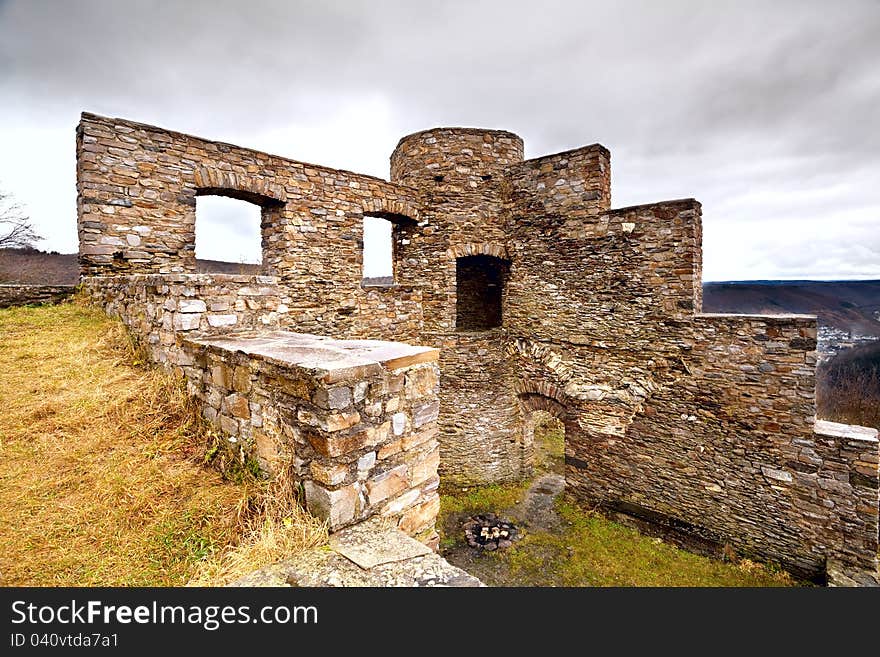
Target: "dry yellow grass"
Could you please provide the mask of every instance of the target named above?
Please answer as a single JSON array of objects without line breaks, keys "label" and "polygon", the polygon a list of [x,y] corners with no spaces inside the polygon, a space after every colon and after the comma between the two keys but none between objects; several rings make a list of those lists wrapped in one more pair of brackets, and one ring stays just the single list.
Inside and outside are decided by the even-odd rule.
[{"label": "dry yellow grass", "polygon": [[[0,310],[0,503],[0,585],[182,585],[196,573],[204,585],[222,582],[283,557],[289,552],[322,542],[327,536],[319,522],[298,511],[291,492],[267,504],[266,486],[245,478],[234,484],[200,462],[210,437],[178,381],[159,370],[140,366],[123,328],[95,310],[71,304],[54,307]],[[270,529],[272,536],[263,536],[263,527]],[[269,493],[279,493],[279,481]]]},{"label": "dry yellow grass", "polygon": [[280,472],[267,486],[260,498],[262,507],[242,524],[241,540],[213,553],[209,558],[198,563],[195,574],[189,582],[189,586],[219,586],[227,584],[241,576],[263,566],[274,563],[301,550],[322,545],[328,541],[326,522],[320,522],[310,515],[298,504],[287,472]]}]

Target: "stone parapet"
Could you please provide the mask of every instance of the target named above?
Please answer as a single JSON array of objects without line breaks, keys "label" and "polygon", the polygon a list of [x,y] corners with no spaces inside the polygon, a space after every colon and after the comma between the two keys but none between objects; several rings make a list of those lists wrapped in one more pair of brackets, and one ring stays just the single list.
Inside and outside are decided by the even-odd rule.
[{"label": "stone parapet", "polygon": [[245,458],[253,458],[269,474],[288,466],[304,490],[306,505],[314,515],[327,520],[332,531],[376,515],[392,519],[401,530],[429,542],[435,540],[434,521],[439,509],[438,484],[439,445],[437,438],[439,375],[437,349],[371,340],[338,340],[312,335],[279,331],[221,336],[188,338],[183,344],[191,362],[183,368],[190,392],[203,404],[203,414]]},{"label": "stone parapet", "polygon": [[178,274],[147,274],[120,276],[84,277],[81,283],[82,290],[92,304],[102,307],[111,316],[119,318],[148,352],[154,361],[172,367],[188,364],[188,356],[180,347],[181,337],[192,334],[207,334],[259,328],[278,329],[289,310],[275,277],[221,274]]}]

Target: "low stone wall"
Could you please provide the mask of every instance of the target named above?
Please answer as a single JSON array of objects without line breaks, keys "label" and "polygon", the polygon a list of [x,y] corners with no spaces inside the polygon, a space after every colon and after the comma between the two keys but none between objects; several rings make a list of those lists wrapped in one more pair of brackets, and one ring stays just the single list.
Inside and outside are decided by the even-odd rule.
[{"label": "low stone wall", "polygon": [[270,474],[288,465],[304,489],[307,508],[316,516],[327,519],[332,531],[376,515],[392,518],[400,529],[436,547],[435,519],[439,510],[438,481],[439,449],[437,431],[439,377],[438,350],[373,340],[336,340],[310,335],[278,331],[230,336],[184,339],[183,346],[191,358],[183,368],[191,394],[203,403],[203,413],[246,458],[253,458]]},{"label": "low stone wall", "polygon": [[119,318],[148,350],[153,361],[174,366],[188,365],[189,358],[180,347],[180,340],[187,335],[218,333],[256,328],[278,329],[288,312],[288,307],[277,285],[277,278],[270,276],[211,274],[156,274],[82,278],[81,285],[90,302],[103,308],[111,316]]},{"label": "low stone wall", "polygon": [[5,308],[17,306],[49,304],[56,304],[68,299],[74,294],[76,287],[67,285],[36,285],[0,284],[0,308]]},{"label": "low stone wall", "polygon": [[[821,469],[812,483],[817,483],[820,489],[828,492],[816,519],[824,524],[835,521],[835,516],[839,516],[842,524],[829,534],[833,539],[832,547],[826,560],[826,572],[829,586],[878,586],[878,518],[880,499],[878,483],[878,430],[826,421],[817,421],[814,427],[814,438],[821,447],[825,458]],[[825,511],[830,505],[828,500],[834,503],[834,512]],[[807,508],[808,512],[816,513],[813,509]]]}]

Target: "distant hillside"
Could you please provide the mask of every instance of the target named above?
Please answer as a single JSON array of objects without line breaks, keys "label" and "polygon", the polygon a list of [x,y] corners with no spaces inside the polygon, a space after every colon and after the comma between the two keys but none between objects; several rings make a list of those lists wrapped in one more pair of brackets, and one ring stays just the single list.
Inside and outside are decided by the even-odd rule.
[{"label": "distant hillside", "polygon": [[843,423],[851,423],[880,428],[880,342],[874,342],[859,345],[841,352],[833,358],[821,364],[818,372],[817,383],[817,400],[819,416]]},{"label": "distant hillside", "polygon": [[56,252],[47,253],[36,249],[0,249],[0,283],[44,284],[59,285],[75,285],[78,281],[78,273],[77,254],[60,254]]},{"label": "distant hillside", "polygon": [[197,269],[198,273],[213,273],[236,274],[260,274],[261,264],[236,263],[212,260],[196,259]]},{"label": "distant hillside", "polygon": [[394,284],[394,280],[392,276],[383,276],[381,277],[366,277],[362,279],[362,284],[365,286],[390,286]]},{"label": "distant hillside", "polygon": [[709,313],[725,312],[766,314],[803,313],[817,315],[821,324],[833,327],[842,331],[880,336],[880,280],[866,281],[756,281],[709,283],[703,283],[703,311]]},{"label": "distant hillside", "polygon": [[[60,254],[56,252],[49,253],[33,249],[0,249],[0,283],[76,285],[79,275],[77,254]],[[237,274],[252,274],[259,273],[260,265],[207,260],[197,260],[197,271],[202,272]]]}]

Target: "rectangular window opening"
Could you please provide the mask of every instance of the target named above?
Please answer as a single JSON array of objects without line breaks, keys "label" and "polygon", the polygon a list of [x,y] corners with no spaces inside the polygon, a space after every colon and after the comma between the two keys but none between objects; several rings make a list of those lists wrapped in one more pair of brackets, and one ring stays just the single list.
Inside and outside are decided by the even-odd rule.
[{"label": "rectangular window opening", "polygon": [[386,286],[394,284],[393,243],[393,225],[391,221],[383,218],[371,216],[364,216],[363,223],[363,266],[362,277],[364,286]]},{"label": "rectangular window opening", "polygon": [[197,271],[205,273],[258,274],[262,268],[262,236],[261,232],[262,208],[253,203],[220,195],[205,195],[196,197],[195,252],[197,263]]},{"label": "rectangular window opening", "polygon": [[502,306],[505,280],[507,275],[508,263],[500,258],[484,255],[460,257],[456,261],[456,330],[464,332],[485,331],[502,326]]}]

